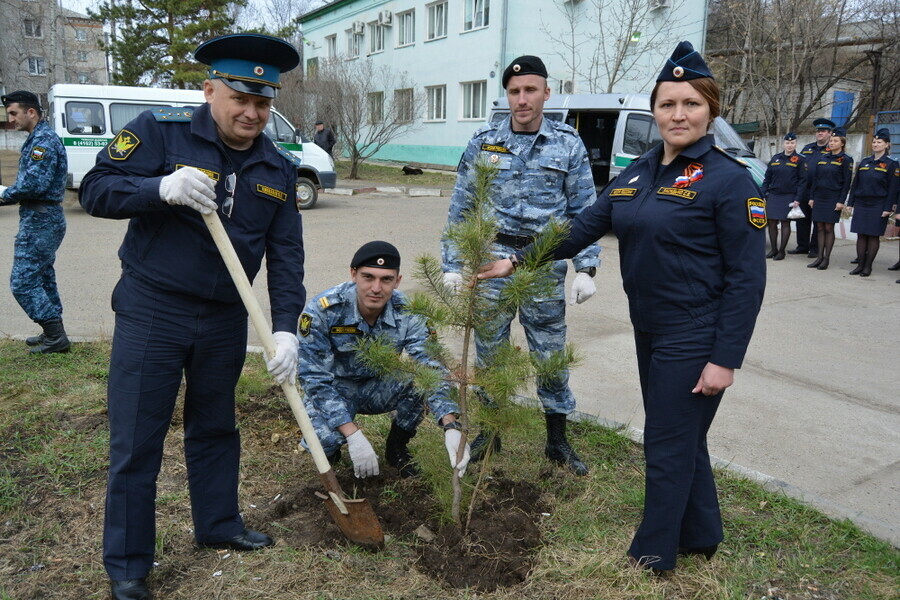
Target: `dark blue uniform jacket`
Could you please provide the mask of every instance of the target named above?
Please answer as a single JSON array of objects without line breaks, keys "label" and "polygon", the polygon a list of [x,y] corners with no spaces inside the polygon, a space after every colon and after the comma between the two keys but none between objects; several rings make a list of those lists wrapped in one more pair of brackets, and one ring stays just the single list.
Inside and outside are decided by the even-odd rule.
[{"label": "dark blue uniform jacket", "polygon": [[[129,123],[98,156],[97,164],[86,174],[80,189],[80,203],[93,216],[131,220],[119,253],[123,269],[160,289],[213,301],[240,302],[239,294],[199,212],[191,208],[170,205],[159,198],[160,178],[184,166],[197,167],[215,180],[218,205],[226,198],[225,180],[234,170],[220,140],[207,103],[193,110],[186,109],[169,122],[159,120],[148,110]],[[302,225],[295,201],[296,169],[264,133],[255,140],[250,155],[237,174],[232,217],[219,214],[249,279],[253,280],[266,256],[268,285],[274,331],[296,331],[298,317],[304,305]]]},{"label": "dark blue uniform jacket", "polygon": [[775,155],[770,159],[761,189],[764,198],[770,194],[787,195],[794,195],[794,201],[800,202],[805,199],[806,181],[806,171],[804,158],[795,152],[789,157],[782,152]]},{"label": "dark blue uniform jacket", "polygon": [[900,164],[886,155],[877,160],[872,155],[862,159],[857,170],[857,174],[852,183],[848,202],[848,206],[853,206],[858,199],[868,199],[871,204],[875,199],[883,202],[882,211],[890,211],[898,201],[898,191],[900,191]]},{"label": "dark blue uniform jacket", "polygon": [[[709,134],[681,152],[671,164],[659,171],[662,144],[640,157],[611,182],[592,206],[585,209],[573,222],[568,239],[557,249],[556,258],[568,258],[612,229],[618,238],[623,284],[629,300],[631,318],[636,331],[660,334],[686,331],[703,326],[716,326],[716,338],[709,361],[725,368],[740,368],[759,312],[765,288],[765,215],[759,189],[745,167],[713,145],[713,137]],[[702,177],[697,178],[697,166],[702,170]],[[687,186],[682,177],[693,179]]]},{"label": "dark blue uniform jacket", "polygon": [[830,153],[821,153],[808,159],[809,198],[814,201],[827,200],[842,203],[846,200],[851,184],[854,158],[841,151],[837,156]]}]

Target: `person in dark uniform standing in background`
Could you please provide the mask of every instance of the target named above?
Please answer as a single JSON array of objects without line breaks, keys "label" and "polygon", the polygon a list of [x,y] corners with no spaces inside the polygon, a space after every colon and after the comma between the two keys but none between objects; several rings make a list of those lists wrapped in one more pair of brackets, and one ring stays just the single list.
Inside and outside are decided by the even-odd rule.
[{"label": "person in dark uniform standing in background", "polygon": [[810,197],[808,192],[808,188],[811,182],[808,172],[813,163],[812,159],[823,153],[828,151],[828,143],[832,131],[836,126],[830,119],[820,118],[813,122],[816,129],[816,141],[804,146],[800,153],[805,160],[807,171],[807,192],[800,205],[805,217],[796,221],[797,235],[797,246],[794,250],[788,251],[788,254],[807,254],[809,258],[815,258],[818,254],[817,230],[812,225],[812,211],[809,201]]},{"label": "person in dark uniform standing in background", "polygon": [[[787,217],[790,208],[802,204],[806,199],[806,170],[804,161],[796,151],[797,135],[791,131],[784,136],[783,152],[776,154],[770,159],[761,188],[762,195],[766,200],[766,212],[770,242],[770,251],[765,257],[783,261],[791,232],[790,222]],[[781,228],[780,244],[778,240],[779,223]]]},{"label": "person in dark uniform standing in background", "polygon": [[316,121],[315,126],[314,143],[324,150],[333,158],[333,148],[336,143],[336,138],[331,128],[326,128],[322,121]]},{"label": "person in dark uniform standing in background", "polygon": [[109,375],[110,460],[104,533],[104,561],[115,599],[140,600],[150,598],[146,580],[154,559],[156,478],[160,468],[164,440],[184,377],[184,444],[195,539],[200,546],[250,551],[273,544],[271,537],[245,528],[238,505],[240,439],[235,420],[234,390],[244,363],[247,338],[247,315],[236,288],[201,216],[217,210],[249,280],[254,280],[265,254],[276,351],[266,365],[278,382],[297,376],[297,321],[304,304],[302,226],[295,202],[296,160],[263,134],[281,74],[298,66],[299,54],[290,43],[260,34],[233,34],[202,43],[195,52],[196,60],[211,66],[203,87],[207,103],[195,108],[164,108],[144,112],[124,127],[99,155],[96,166],[84,176],[79,201],[92,216],[131,220],[119,254],[124,269],[111,299],[116,316]]},{"label": "person in dark uniform standing in background", "polygon": [[876,132],[872,142],[873,155],[863,158],[859,164],[851,186],[847,205],[852,213],[851,232],[858,234],[856,246],[858,266],[849,273],[866,277],[871,275],[873,263],[880,246],[880,236],[884,234],[888,218],[896,202],[900,180],[900,164],[888,155],[890,147],[890,133],[888,129],[881,129]]},{"label": "person in dark uniform standing in background", "polygon": [[16,91],[2,97],[2,104],[6,108],[8,120],[19,131],[27,132],[28,136],[22,147],[16,180],[10,187],[0,185],[0,206],[19,204],[19,229],[15,239],[10,286],[13,296],[29,317],[43,329],[41,334],[26,339],[26,345],[32,346],[31,353],[67,352],[71,346],[62,322],[63,309],[57,286],[54,267],[55,257],[67,230],[63,207],[67,169],[67,156],[61,140],[48,123],[42,119],[43,110],[36,95],[27,91]]},{"label": "person in dark uniform standing in background", "polygon": [[834,226],[839,220],[850,188],[853,170],[853,158],[845,153],[846,135],[843,129],[834,129],[828,143],[829,151],[810,158],[808,166],[809,188],[809,202],[812,209],[812,219],[817,228],[818,256],[815,261],[806,266],[823,270],[828,268],[832,249],[835,241]]},{"label": "person in dark uniform standing in background", "polygon": [[[719,89],[707,65],[689,42],[681,42],[665,65],[651,94],[651,109],[664,142],[635,160],[605,189],[596,202],[573,220],[569,236],[556,251],[554,258],[567,258],[612,230],[618,237],[622,275],[635,333],[638,366],[645,411],[644,447],[647,466],[644,515],[628,552],[630,564],[660,572],[675,568],[677,555],[701,554],[711,559],[724,536],[706,436],[725,389],[733,383],[734,369],[740,368],[753,331],[765,290],[765,204],[747,167],[714,145],[707,129],[719,112]],[[485,266],[479,278],[507,276],[524,256],[528,249]]]}]

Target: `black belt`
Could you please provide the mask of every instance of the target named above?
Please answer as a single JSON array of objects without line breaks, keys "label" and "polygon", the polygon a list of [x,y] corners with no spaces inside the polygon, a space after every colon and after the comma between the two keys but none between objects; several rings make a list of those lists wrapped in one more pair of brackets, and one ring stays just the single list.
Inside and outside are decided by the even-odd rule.
[{"label": "black belt", "polygon": [[19,204],[24,207],[28,208],[42,214],[47,212],[47,207],[61,203],[51,201],[34,199],[29,199],[20,201]]},{"label": "black belt", "polygon": [[534,240],[534,236],[517,236],[498,232],[495,237],[495,241],[500,244],[518,249],[522,249],[531,244]]}]

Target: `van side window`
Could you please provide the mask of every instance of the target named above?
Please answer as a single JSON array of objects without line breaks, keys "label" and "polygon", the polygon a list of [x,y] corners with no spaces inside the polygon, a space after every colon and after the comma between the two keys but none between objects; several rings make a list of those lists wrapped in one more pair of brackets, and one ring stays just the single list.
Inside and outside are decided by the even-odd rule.
[{"label": "van side window", "polygon": [[662,141],[660,134],[654,120],[651,115],[631,114],[627,118],[626,127],[624,132],[623,151],[625,153],[635,155],[642,155]]},{"label": "van side window", "polygon": [[67,132],[71,134],[86,135],[106,134],[106,126],[104,113],[102,104],[91,102],[78,102],[73,101],[65,103],[66,126]]},{"label": "van side window", "polygon": [[156,108],[172,106],[169,104],[150,104],[112,103],[110,106],[110,117],[112,128],[112,133],[115,135],[128,123],[138,116],[142,112]]},{"label": "van side window", "polygon": [[265,133],[274,141],[286,143],[293,143],[295,135],[293,128],[284,118],[274,112],[270,112],[269,119],[265,128]]}]

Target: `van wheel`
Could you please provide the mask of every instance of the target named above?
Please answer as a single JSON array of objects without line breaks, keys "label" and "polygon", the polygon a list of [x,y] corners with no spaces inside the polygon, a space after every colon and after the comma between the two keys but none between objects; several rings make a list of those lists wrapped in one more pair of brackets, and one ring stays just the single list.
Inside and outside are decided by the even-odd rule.
[{"label": "van wheel", "polygon": [[313,208],[317,201],[317,188],[313,181],[305,177],[298,177],[296,185],[296,202],[298,210],[304,210]]}]

